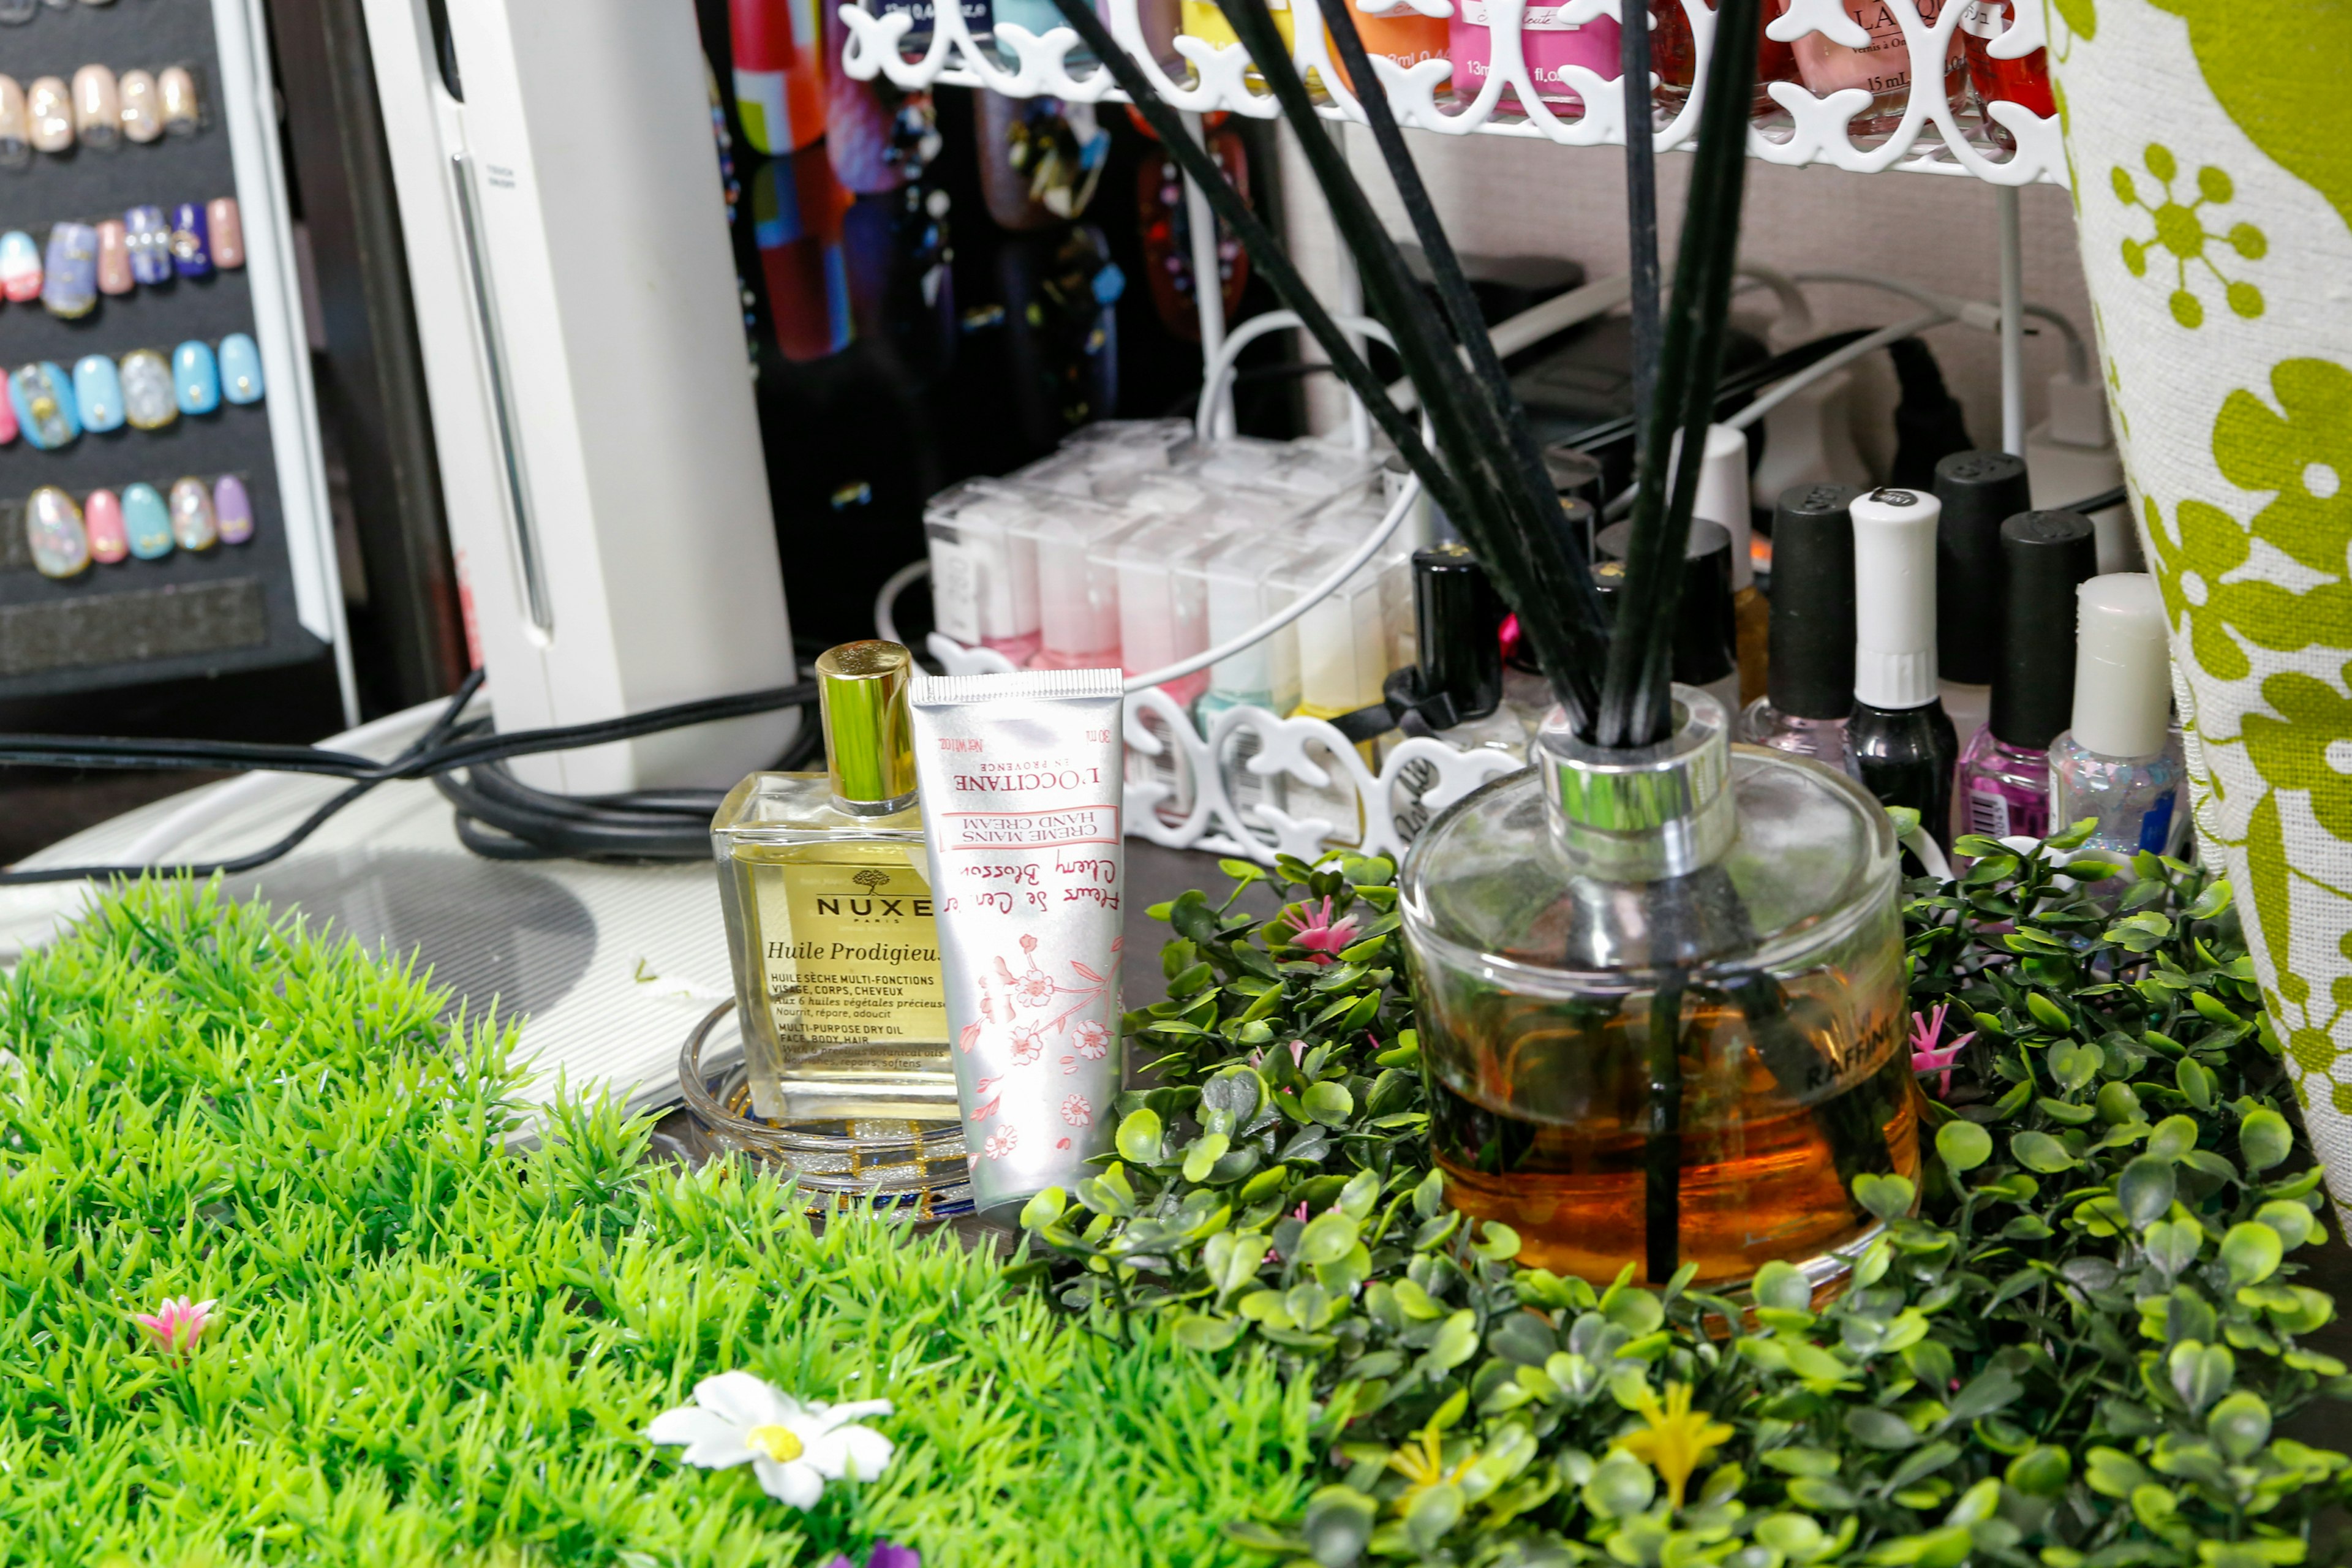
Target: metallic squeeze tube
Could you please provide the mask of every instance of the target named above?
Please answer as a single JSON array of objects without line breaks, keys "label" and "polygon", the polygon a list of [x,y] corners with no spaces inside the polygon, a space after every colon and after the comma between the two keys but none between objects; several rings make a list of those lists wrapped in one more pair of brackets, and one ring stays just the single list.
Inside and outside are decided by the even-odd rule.
[{"label": "metallic squeeze tube", "polygon": [[958,1091],[979,1210],[1012,1205],[1050,1187],[1069,1188],[1091,1173],[1086,1161],[1112,1148],[1125,1058],[1120,1026],[1122,853],[1121,672],[1106,668],[914,679],[910,709]]}]

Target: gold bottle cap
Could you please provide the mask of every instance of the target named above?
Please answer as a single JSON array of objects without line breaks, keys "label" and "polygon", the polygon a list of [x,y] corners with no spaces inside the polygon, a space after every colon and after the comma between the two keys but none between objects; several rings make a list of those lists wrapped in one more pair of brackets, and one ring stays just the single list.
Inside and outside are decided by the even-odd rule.
[{"label": "gold bottle cap", "polygon": [[898,643],[864,639],[837,646],[820,655],[815,663],[832,794],[838,807],[857,815],[883,815],[904,808],[916,798],[917,782],[906,690],[915,666],[909,650]]}]

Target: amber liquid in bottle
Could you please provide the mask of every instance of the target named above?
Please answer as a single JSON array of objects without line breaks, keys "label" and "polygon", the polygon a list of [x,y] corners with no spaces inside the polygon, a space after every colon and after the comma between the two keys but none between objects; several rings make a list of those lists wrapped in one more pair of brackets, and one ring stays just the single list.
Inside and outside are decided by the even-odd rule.
[{"label": "amber liquid in bottle", "polygon": [[[1474,1043],[1457,1035],[1446,1053],[1512,1089],[1474,1100],[1433,1075],[1433,1149],[1453,1205],[1473,1220],[1497,1220],[1520,1235],[1522,1264],[1605,1283],[1629,1260],[1650,1258],[1649,1163],[1654,1158],[1646,1009],[1637,1005],[1608,1017],[1498,996],[1486,1013],[1492,1037]],[[1844,1162],[1917,1179],[1917,1103],[1893,1016],[1871,1019],[1855,1038],[1817,1029],[1805,1031],[1825,1068],[1884,1060],[1818,1100],[1789,1094],[1755,1048],[1738,1008],[1692,999],[1683,1010],[1675,1132],[1662,1152],[1676,1166],[1675,1219],[1678,1262],[1696,1265],[1699,1287],[1745,1281],[1764,1261],[1817,1257],[1856,1242],[1876,1221],[1854,1204],[1841,1175],[1840,1139],[1852,1149]],[[1540,1120],[1524,1113],[1539,1106],[1559,1115]]]}]

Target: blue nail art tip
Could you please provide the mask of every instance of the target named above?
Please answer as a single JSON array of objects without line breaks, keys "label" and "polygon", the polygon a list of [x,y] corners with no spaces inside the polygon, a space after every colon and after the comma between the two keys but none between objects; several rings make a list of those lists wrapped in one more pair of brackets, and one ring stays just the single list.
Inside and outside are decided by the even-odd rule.
[{"label": "blue nail art tip", "polygon": [[42,304],[55,316],[72,321],[89,313],[98,302],[97,268],[98,233],[92,225],[68,222],[55,225],[49,232],[44,283],[41,294]]},{"label": "blue nail art tip", "polygon": [[242,405],[258,403],[264,396],[265,389],[262,368],[257,343],[247,333],[238,332],[226,335],[219,344],[217,354],[222,395],[229,403]]},{"label": "blue nail art tip", "polygon": [[169,239],[173,265],[181,278],[199,279],[211,275],[215,268],[210,251],[209,224],[204,205],[194,203],[181,203],[174,206]]},{"label": "blue nail art tip", "polygon": [[45,450],[57,449],[71,443],[80,434],[81,426],[76,400],[67,372],[51,361],[21,366],[8,377],[8,395],[24,437],[35,447]]},{"label": "blue nail art tip", "polygon": [[101,433],[121,427],[125,420],[125,402],[115,362],[101,354],[90,354],[76,363],[73,378],[74,391],[83,426],[88,431]]},{"label": "blue nail art tip", "polygon": [[153,285],[169,281],[174,275],[171,247],[171,232],[161,207],[144,204],[129,209],[125,213],[126,246],[134,279],[142,284]]},{"label": "blue nail art tip", "polygon": [[136,481],[123,489],[121,497],[129,549],[133,555],[143,560],[157,559],[170,553],[174,547],[169,509],[162,494],[150,484]]},{"label": "blue nail art tip", "polygon": [[173,357],[174,391],[180,411],[187,415],[205,415],[216,410],[222,398],[219,368],[212,347],[200,340],[191,340],[179,345]]}]

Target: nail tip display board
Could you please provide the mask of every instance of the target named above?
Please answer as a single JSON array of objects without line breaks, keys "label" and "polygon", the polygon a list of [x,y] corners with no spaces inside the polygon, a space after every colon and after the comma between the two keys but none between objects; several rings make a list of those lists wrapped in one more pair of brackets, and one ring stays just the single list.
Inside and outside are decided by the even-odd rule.
[{"label": "nail tip display board", "polygon": [[[27,232],[47,258],[48,228],[63,220],[95,224],[141,204],[163,208],[234,195],[245,217],[246,266],[107,296],[79,320],[58,319],[37,300],[0,305],[0,370],[47,360],[68,373],[92,353],[116,361],[142,347],[165,355],[191,339],[214,346],[235,331],[257,338],[266,369],[263,401],[178,418],[162,430],[119,428],[42,451],[22,436],[0,450],[0,525],[22,534],[25,500],[39,486],[58,485],[82,501],[90,491],[144,481],[167,497],[178,479],[237,476],[252,500],[256,528],[248,542],[90,566],[63,581],[38,574],[20,537],[0,547],[0,698],[99,689],[306,661],[330,652],[341,632],[314,454],[318,447],[297,301],[279,297],[294,286],[282,216],[274,160],[248,156],[259,137],[233,135],[232,83],[258,81],[267,94],[248,11],[236,0],[79,0],[0,29],[0,69],[22,86],[97,63],[116,72],[185,66],[196,79],[204,117],[195,133],[52,154],[34,152],[26,167],[0,170],[0,229]],[[283,452],[290,411],[310,426],[303,453]]]}]

